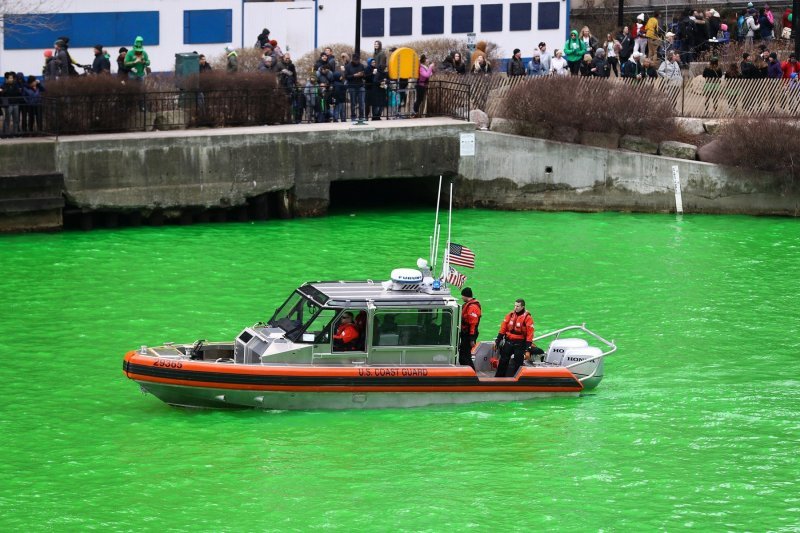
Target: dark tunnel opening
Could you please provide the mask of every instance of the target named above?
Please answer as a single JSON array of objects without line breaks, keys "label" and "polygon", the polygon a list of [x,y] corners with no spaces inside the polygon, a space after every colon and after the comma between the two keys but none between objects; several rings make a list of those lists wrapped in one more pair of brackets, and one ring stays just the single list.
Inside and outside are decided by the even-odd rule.
[{"label": "dark tunnel opening", "polygon": [[[391,208],[395,209],[402,208],[435,208],[439,180],[439,176],[416,178],[395,178],[335,181],[330,183],[330,210],[334,211],[358,209]],[[442,202],[446,207],[448,180],[443,180]]]}]

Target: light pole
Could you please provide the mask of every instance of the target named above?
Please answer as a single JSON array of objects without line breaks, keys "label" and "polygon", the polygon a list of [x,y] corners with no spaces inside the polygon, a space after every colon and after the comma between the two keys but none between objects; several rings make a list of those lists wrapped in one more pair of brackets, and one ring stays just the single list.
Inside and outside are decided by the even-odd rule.
[{"label": "light pole", "polygon": [[356,0],[356,16],[355,37],[354,54],[360,54],[361,27],[361,0]]}]

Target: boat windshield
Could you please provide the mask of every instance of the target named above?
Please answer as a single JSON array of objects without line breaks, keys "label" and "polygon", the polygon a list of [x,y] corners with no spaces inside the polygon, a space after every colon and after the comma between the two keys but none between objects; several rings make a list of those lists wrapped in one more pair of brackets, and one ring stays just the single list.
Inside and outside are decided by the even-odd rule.
[{"label": "boat windshield", "polygon": [[269,326],[283,329],[286,333],[287,337],[293,340],[297,340],[302,333],[307,327],[321,311],[321,307],[298,292],[294,292],[287,300],[274,314],[268,323]]}]

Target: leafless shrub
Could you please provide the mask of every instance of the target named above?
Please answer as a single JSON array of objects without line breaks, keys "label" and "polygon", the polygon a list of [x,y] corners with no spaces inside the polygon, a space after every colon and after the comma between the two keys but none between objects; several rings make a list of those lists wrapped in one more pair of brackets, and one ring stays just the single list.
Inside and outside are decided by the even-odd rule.
[{"label": "leafless shrub", "polygon": [[718,153],[725,154],[724,159],[712,161],[716,163],[771,172],[786,173],[793,184],[798,171],[800,148],[800,125],[796,122],[785,119],[757,117],[753,118],[738,118],[726,124],[717,136],[720,143]]},{"label": "leafless shrub", "polygon": [[[263,54],[262,50],[254,48],[242,48],[236,50],[238,62],[238,73],[251,72],[257,72],[262,62]],[[214,71],[226,71],[227,67],[227,52],[223,52],[211,59],[211,64]]]},{"label": "leafless shrub", "polygon": [[603,79],[568,77],[536,78],[525,81],[511,90],[505,100],[507,104],[501,116],[518,122],[521,134],[545,134],[559,127],[570,127],[580,131],[640,135],[657,142],[670,137],[674,129],[674,109],[667,96],[645,82],[637,84],[607,81]]},{"label": "leafless shrub", "polygon": [[61,133],[83,133],[124,131],[129,128],[129,118],[138,107],[144,88],[142,83],[120,79],[112,76],[94,76],[68,77],[48,82],[45,102],[43,108],[43,116],[45,127]]},{"label": "leafless shrub", "polygon": [[227,127],[249,125],[258,125],[282,123],[287,115],[290,104],[289,92],[279,86],[275,75],[261,72],[239,72],[232,74],[222,71],[213,71],[199,76],[197,100],[192,117],[189,122],[189,127]]},{"label": "leafless shrub", "polygon": [[[702,52],[697,55],[696,60],[700,62],[707,62],[713,57],[717,57],[722,65],[726,67],[731,63],[738,63],[742,61],[742,54],[745,52],[751,53],[751,57],[760,53],[759,42],[755,41],[752,45],[732,41],[724,46],[710,49]],[[770,42],[768,46],[771,52],[776,52],[781,60],[788,58],[789,53],[794,52],[794,46],[793,41],[788,41],[781,39],[775,39]]]}]

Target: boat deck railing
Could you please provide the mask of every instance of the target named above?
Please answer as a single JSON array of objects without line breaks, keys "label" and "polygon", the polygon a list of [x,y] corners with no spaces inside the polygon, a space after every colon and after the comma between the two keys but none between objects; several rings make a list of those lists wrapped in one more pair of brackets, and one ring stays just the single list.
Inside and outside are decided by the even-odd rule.
[{"label": "boat deck railing", "polygon": [[[585,323],[578,325],[574,325],[565,327],[534,338],[534,343],[538,340],[555,336],[553,340],[557,340],[563,332],[574,330],[580,330],[593,337],[609,348],[600,354],[590,358],[565,366],[566,370],[589,362],[602,359],[616,351],[617,347],[613,340],[610,341],[590,330],[586,327]],[[594,376],[599,367],[598,363],[592,373],[584,377],[579,379],[579,381],[584,381]]]}]

